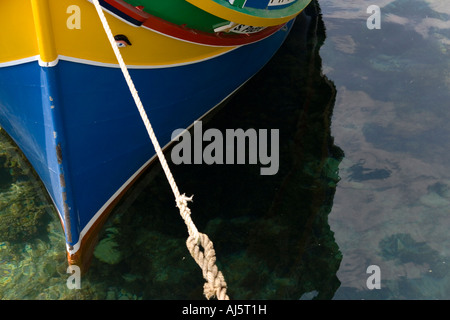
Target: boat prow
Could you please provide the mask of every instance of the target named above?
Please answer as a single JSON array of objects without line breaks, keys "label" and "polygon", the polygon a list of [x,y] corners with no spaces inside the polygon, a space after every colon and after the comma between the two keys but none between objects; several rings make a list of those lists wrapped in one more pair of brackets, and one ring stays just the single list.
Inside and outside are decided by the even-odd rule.
[{"label": "boat prow", "polygon": [[[40,177],[58,212],[65,235],[68,261],[85,270],[88,264],[100,230],[112,209],[129,188],[155,159],[155,152],[132,98],[93,4],[85,0],[33,0],[29,1],[0,1],[0,33],[2,40],[0,55],[0,125],[17,144]],[[183,1],[185,10],[169,11],[178,0],[153,1],[141,0],[146,6],[137,6],[136,0],[100,0],[109,23],[161,146],[170,146],[172,132],[180,128],[187,128],[224,101],[267,63],[286,39],[294,18],[309,2],[305,0],[290,1],[279,8],[251,8],[253,0],[241,7],[224,0]],[[258,29],[244,28],[243,24],[262,27]],[[234,27],[225,28],[231,21]],[[251,19],[243,18],[251,12]],[[185,18],[187,25],[181,23]]]}]

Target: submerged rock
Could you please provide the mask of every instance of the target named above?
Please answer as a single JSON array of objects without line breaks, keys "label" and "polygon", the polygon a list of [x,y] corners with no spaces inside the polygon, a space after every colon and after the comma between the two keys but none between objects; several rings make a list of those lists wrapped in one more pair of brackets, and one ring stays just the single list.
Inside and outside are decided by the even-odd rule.
[{"label": "submerged rock", "polygon": [[424,195],[420,198],[420,202],[425,205],[429,207],[434,208],[448,207],[450,204],[450,187],[446,183],[438,182],[428,187],[428,193]]},{"label": "submerged rock", "polygon": [[101,261],[112,265],[119,263],[123,258],[122,254],[121,253],[118,248],[118,244],[110,237],[109,237],[100,241],[96,247],[94,252],[94,256]]},{"label": "submerged rock", "polygon": [[437,251],[431,248],[427,243],[415,241],[410,234],[401,233],[397,233],[382,239],[379,244],[381,251],[381,255],[387,260],[393,260],[399,264],[404,264],[411,263],[419,265],[428,265],[429,269],[427,276],[439,279],[445,277],[448,273],[449,269],[446,262],[447,258],[443,256]]}]

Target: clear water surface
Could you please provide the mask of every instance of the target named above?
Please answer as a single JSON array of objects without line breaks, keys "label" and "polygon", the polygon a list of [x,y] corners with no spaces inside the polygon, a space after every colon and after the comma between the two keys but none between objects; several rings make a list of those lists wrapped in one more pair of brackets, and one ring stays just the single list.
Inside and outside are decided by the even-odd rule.
[{"label": "clear water surface", "polygon": [[[280,170],[275,176],[260,176],[259,165],[170,165],[181,191],[195,196],[190,206],[196,226],[214,241],[219,267],[225,275],[231,299],[450,299],[450,238],[448,234],[450,223],[450,129],[447,124],[450,120],[450,7],[446,0],[323,0],[316,6],[311,5],[304,16],[298,19],[287,41],[271,62],[205,124],[204,128],[280,129]],[[7,137],[0,135],[0,299],[202,299],[203,276],[185,247],[187,232],[173,201],[173,195],[157,163],[124,198],[105,226],[88,273],[83,277],[81,290],[68,290],[63,235],[59,220],[40,183]],[[380,29],[369,29],[365,23],[371,14],[366,9],[372,5],[379,5],[381,16]],[[369,289],[374,283],[369,266],[376,266],[380,272],[380,289]]]}]

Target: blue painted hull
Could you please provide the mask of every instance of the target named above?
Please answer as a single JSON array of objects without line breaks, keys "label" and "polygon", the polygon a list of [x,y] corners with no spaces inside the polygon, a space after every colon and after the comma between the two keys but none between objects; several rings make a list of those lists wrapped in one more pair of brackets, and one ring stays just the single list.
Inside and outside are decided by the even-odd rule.
[{"label": "blue painted hull", "polygon": [[[0,68],[0,124],[19,146],[42,180],[58,211],[65,231],[68,251],[74,253],[79,250],[81,239],[95,222],[114,202],[132,181],[134,176],[149,163],[156,154],[119,68],[83,64],[60,59],[57,65],[52,67],[41,67],[36,61]],[[264,66],[278,49],[288,34],[288,30],[284,29],[261,41],[241,47],[213,59],[186,65],[167,68],[131,69],[130,73],[161,146],[169,145],[172,132],[178,128],[186,128],[224,100]]]}]

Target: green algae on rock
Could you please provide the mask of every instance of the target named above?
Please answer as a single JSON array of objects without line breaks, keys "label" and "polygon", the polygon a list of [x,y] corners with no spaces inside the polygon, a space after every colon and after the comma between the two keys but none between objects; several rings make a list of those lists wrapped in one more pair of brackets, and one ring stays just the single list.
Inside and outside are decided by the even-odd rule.
[{"label": "green algae on rock", "polygon": [[123,258],[123,256],[115,239],[115,235],[117,232],[114,228],[110,228],[107,236],[98,243],[94,251],[94,256],[101,261],[113,265],[119,263]]}]

